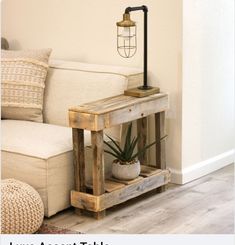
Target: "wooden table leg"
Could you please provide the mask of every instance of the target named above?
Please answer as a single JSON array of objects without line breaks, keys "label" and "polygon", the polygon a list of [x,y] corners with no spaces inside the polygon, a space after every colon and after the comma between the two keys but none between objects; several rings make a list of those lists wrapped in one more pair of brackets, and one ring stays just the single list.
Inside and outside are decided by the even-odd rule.
[{"label": "wooden table leg", "polygon": [[[147,117],[144,117],[137,120],[137,134],[140,135],[140,140],[138,142],[138,151],[142,149],[146,145],[147,137]],[[139,155],[139,160],[142,165],[147,165],[147,151],[145,151],[140,157]]]},{"label": "wooden table leg", "polygon": [[[75,186],[75,190],[78,191],[84,192],[86,191],[85,182],[85,166],[84,147],[84,130],[82,129],[73,128],[72,130],[73,142],[73,156],[74,162]],[[82,210],[77,208],[76,207],[75,211],[78,215],[81,214]]]},{"label": "wooden table leg", "polygon": [[[104,164],[104,151],[103,134],[103,130],[95,132],[96,131],[91,131],[91,138],[93,153],[93,162],[94,160],[93,167],[93,195],[99,196],[105,192],[104,184],[105,184]],[[105,211],[106,210],[95,213],[95,217],[96,219],[100,219],[104,217],[105,215]]]},{"label": "wooden table leg", "polygon": [[[164,111],[155,114],[155,139],[159,142],[161,138],[166,135],[165,120],[165,113]],[[165,140],[164,140],[160,142],[162,143],[157,143],[156,146],[156,167],[162,169],[166,169],[166,159],[165,144]],[[158,192],[162,192],[166,190],[167,186],[167,185],[157,188]]]}]

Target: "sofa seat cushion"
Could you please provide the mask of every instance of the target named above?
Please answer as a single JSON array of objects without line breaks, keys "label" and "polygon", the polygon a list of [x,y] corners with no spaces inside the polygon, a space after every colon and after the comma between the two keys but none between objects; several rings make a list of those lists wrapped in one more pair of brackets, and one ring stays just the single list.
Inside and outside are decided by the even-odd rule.
[{"label": "sofa seat cushion", "polygon": [[[2,120],[2,178],[13,178],[27,183],[36,189],[39,193],[43,201],[45,210],[45,215],[50,216],[70,206],[70,191],[73,189],[74,183],[73,153],[72,148],[72,132],[71,128],[28,121],[12,120]],[[92,163],[92,154],[90,144],[90,132],[85,130],[85,141],[86,149],[85,153],[86,163],[86,178],[89,182],[91,179]],[[110,162],[113,160],[105,156],[106,162]],[[106,173],[111,169],[106,168]]]},{"label": "sofa seat cushion", "polygon": [[[54,125],[27,121],[15,120],[2,120],[2,150],[26,155],[43,159],[49,159],[49,158],[72,150],[72,128],[60,126]],[[85,145],[90,145],[90,141],[89,132],[85,130]]]}]

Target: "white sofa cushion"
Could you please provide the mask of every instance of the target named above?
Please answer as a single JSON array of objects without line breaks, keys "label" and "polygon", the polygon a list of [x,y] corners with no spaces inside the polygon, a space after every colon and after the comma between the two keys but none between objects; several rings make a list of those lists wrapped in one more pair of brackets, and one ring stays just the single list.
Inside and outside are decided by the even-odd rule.
[{"label": "white sofa cushion", "polygon": [[2,120],[2,150],[26,155],[36,157],[43,159],[47,159],[65,152],[72,150],[72,144],[71,135],[72,133],[71,128],[48,124],[17,120]]},{"label": "white sofa cushion", "polygon": [[[46,216],[50,216],[70,206],[70,192],[73,188],[74,180],[73,162],[72,141],[72,132],[71,128],[27,121],[13,120],[2,120],[2,178],[14,178],[26,182],[35,188],[39,193],[43,200]],[[92,161],[92,155],[90,147],[86,147],[85,157],[86,159],[86,179],[89,183],[91,181]],[[110,168],[112,160],[108,155],[105,156],[106,168],[106,174],[110,173]],[[85,145],[90,146],[90,132],[85,130]]]}]

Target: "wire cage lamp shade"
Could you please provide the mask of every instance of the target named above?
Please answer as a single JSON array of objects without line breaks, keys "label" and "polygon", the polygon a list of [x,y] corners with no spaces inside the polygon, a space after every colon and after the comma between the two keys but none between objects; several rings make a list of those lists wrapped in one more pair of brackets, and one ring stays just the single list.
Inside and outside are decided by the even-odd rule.
[{"label": "wire cage lamp shade", "polygon": [[130,14],[125,14],[127,13],[123,14],[123,20],[119,22],[117,22],[117,50],[120,56],[124,57],[125,58],[130,58],[134,56],[136,52],[137,48],[136,28],[136,26],[135,22],[130,19]]}]

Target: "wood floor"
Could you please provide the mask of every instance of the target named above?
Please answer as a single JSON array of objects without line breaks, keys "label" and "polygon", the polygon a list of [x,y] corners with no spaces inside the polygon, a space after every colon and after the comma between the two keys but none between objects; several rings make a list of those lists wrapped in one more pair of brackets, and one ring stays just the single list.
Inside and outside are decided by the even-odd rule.
[{"label": "wood floor", "polygon": [[95,234],[99,233],[104,234],[177,234],[234,234],[234,209],[235,205],[234,198],[234,165],[230,165],[222,169],[211,174],[189,183],[182,186],[171,184],[166,192],[159,194],[154,194],[157,192],[152,192],[112,208],[107,211],[107,216],[103,219],[98,221],[89,216],[77,216],[72,209],[62,212],[49,219],[45,219],[45,222],[60,227],[67,228],[88,234]]}]

